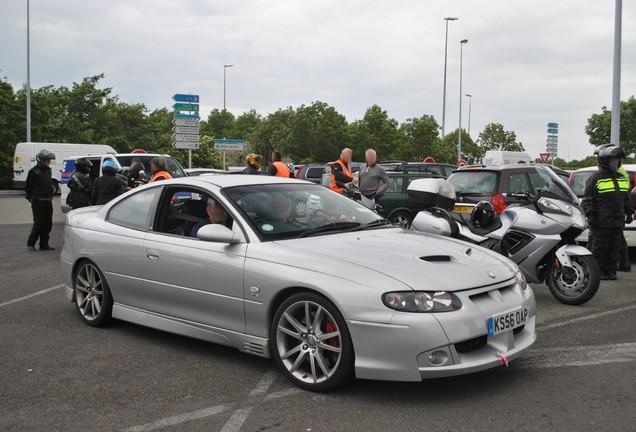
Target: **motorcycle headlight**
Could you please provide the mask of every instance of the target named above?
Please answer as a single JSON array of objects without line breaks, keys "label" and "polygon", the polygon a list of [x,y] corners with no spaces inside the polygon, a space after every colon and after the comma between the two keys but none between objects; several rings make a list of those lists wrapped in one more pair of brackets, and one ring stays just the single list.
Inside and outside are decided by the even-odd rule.
[{"label": "motorcycle headlight", "polygon": [[563,213],[568,215],[572,215],[572,208],[571,206],[555,202],[556,201],[546,198],[541,198],[537,203],[541,210],[545,212],[558,213]]},{"label": "motorcycle headlight", "polygon": [[390,292],[383,294],[382,299],[384,305],[394,310],[404,312],[429,312],[433,313],[440,312],[447,312],[460,309],[462,306],[460,299],[452,293],[444,291],[401,291],[397,292]]}]

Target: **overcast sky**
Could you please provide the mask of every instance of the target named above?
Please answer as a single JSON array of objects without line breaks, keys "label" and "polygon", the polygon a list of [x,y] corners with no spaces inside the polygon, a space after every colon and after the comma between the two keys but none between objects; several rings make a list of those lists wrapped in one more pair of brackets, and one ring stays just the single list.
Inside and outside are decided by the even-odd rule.
[{"label": "overcast sky", "polygon": [[[88,76],[105,73],[101,86],[108,87],[126,103],[143,103],[150,109],[171,107],[173,93],[200,94],[203,119],[214,108],[223,108],[223,64],[235,65],[227,69],[226,106],[236,116],[252,108],[265,115],[278,109],[322,100],[352,121],[362,118],[366,110],[375,103],[400,122],[430,113],[442,124],[445,26],[444,16],[460,18],[449,23],[446,124],[447,133],[459,126],[460,39],[469,39],[463,50],[463,93],[473,94],[469,133],[475,140],[488,122],[502,123],[506,130],[514,131],[533,158],[545,150],[547,122],[559,123],[559,157],[578,160],[592,153],[584,128],[590,115],[611,106],[614,17],[615,1],[545,0],[396,0],[390,1],[322,0],[30,0],[31,57],[31,87],[70,85]],[[0,0],[0,74],[17,88],[26,83],[26,0]],[[621,100],[625,100],[636,93],[636,1],[623,1]],[[463,97],[462,126],[468,128],[469,98]]]}]

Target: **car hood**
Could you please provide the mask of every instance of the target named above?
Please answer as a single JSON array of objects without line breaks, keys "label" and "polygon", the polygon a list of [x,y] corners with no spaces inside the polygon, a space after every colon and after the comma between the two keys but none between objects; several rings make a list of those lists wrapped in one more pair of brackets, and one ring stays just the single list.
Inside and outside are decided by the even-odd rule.
[{"label": "car hood", "polygon": [[392,278],[413,289],[455,291],[496,284],[512,278],[516,275],[517,266],[509,260],[489,250],[464,242],[439,236],[404,230],[389,229],[320,236],[278,242],[292,256],[307,258],[308,250],[312,256],[303,263],[303,267],[318,271],[325,265],[329,265],[329,273],[348,279],[361,280],[380,274]]}]

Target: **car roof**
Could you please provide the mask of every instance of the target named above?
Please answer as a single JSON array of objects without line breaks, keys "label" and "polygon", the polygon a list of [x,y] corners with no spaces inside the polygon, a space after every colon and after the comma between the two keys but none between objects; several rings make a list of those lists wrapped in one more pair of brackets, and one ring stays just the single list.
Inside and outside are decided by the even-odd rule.
[{"label": "car roof", "polygon": [[[591,167],[587,167],[576,169],[578,170],[573,171],[573,173],[576,173],[590,171],[594,171],[598,170],[598,166],[589,166]],[[622,164],[621,166],[626,170],[631,171],[636,171],[636,164]]]},{"label": "car roof", "polygon": [[182,177],[177,179],[167,180],[163,180],[162,183],[168,184],[172,183],[185,184],[205,183],[214,185],[220,188],[236,186],[262,185],[265,184],[299,184],[317,186],[312,182],[275,176],[256,175],[212,175],[208,176]]}]

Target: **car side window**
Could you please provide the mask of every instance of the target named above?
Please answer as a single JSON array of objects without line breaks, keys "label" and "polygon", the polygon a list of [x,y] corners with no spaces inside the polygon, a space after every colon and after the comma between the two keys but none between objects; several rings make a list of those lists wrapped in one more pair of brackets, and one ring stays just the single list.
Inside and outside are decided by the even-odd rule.
[{"label": "car side window", "polygon": [[228,212],[216,198],[209,194],[194,189],[170,187],[163,196],[158,207],[157,223],[154,231],[163,233],[196,238],[196,233],[199,228],[210,223],[213,217],[215,223],[220,223],[231,229],[233,225],[233,221]]},{"label": "car side window", "polygon": [[157,199],[161,190],[160,186],[135,193],[114,205],[109,212],[106,219],[107,221],[130,228],[140,230],[147,230],[151,220]]},{"label": "car side window", "polygon": [[388,193],[401,193],[403,189],[403,187],[404,177],[390,177],[389,180],[389,184],[386,191]]},{"label": "car side window", "polygon": [[508,192],[512,194],[512,193],[521,194],[529,193],[533,193],[532,189],[528,183],[527,179],[526,174],[522,172],[523,173],[511,173],[509,179],[509,183]]}]

